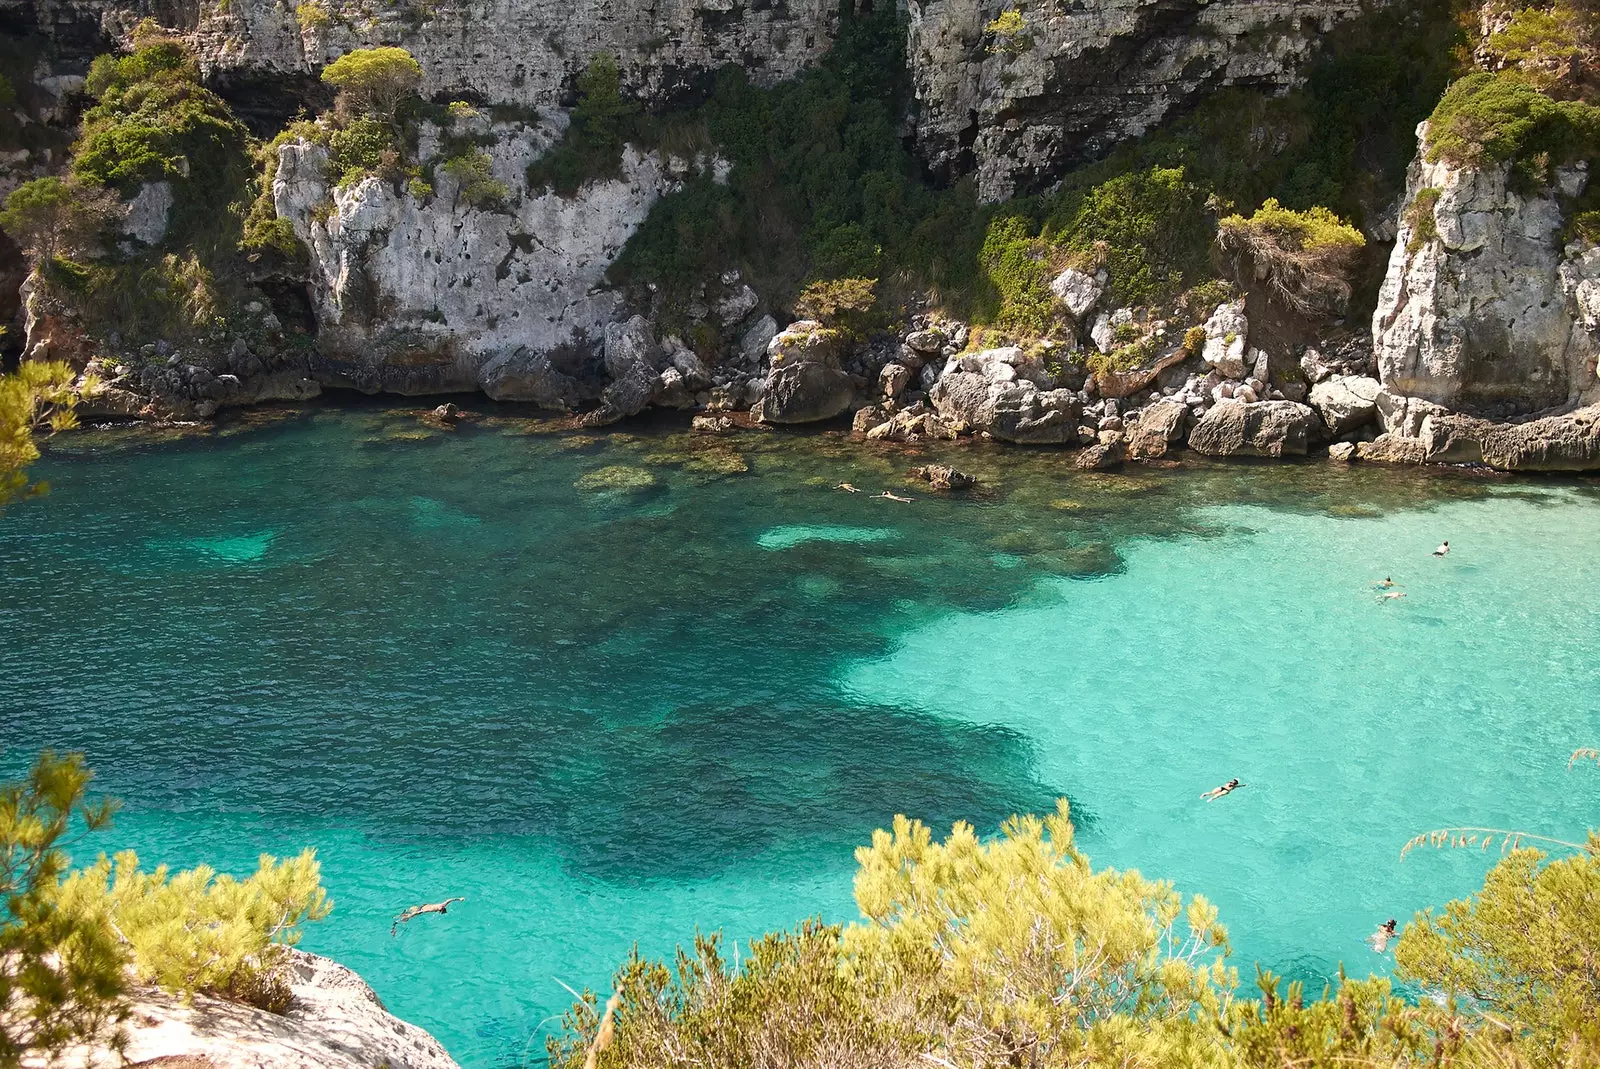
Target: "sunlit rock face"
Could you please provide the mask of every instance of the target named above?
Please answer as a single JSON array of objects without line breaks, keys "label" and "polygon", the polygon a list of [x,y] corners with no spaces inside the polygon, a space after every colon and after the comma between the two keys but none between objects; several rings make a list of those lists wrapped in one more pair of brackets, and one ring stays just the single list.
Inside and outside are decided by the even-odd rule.
[{"label": "sunlit rock face", "polygon": [[1356,0],[1053,0],[1019,9],[1022,23],[988,29],[1007,6],[991,0],[910,0],[908,53],[917,104],[916,136],[920,150],[933,171],[951,177],[975,172],[981,197],[992,202],[1045,185],[1069,166],[1101,155],[1119,142],[1138,136],[1220,86],[1241,85],[1280,89],[1292,86],[1323,35],[1377,5]]}]

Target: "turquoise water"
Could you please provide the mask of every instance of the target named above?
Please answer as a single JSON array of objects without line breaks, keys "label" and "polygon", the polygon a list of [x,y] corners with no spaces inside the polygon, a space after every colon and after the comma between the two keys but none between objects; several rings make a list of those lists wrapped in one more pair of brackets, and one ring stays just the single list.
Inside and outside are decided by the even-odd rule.
[{"label": "turquoise water", "polygon": [[[1217,900],[1240,963],[1313,979],[1385,965],[1361,941],[1378,921],[1472,890],[1491,861],[1473,852],[1398,854],[1412,833],[1456,821],[1579,836],[1595,816],[1600,774],[1566,770],[1570,750],[1599,742],[1600,486],[1322,465],[1155,468],[1111,476],[1074,473],[1057,453],[951,446],[873,451],[824,435],[751,434],[726,442],[695,440],[668,426],[591,439],[507,411],[453,432],[426,429],[411,411],[331,409],[255,414],[216,433],[93,432],[61,439],[38,471],[55,489],[0,516],[0,767],[13,772],[43,745],[83,749],[124,809],[105,847],[135,846],[148,861],[250,868],[256,854],[317,846],[337,909],[305,942],[363,972],[395,1012],[432,1030],[468,1069],[534,1062],[570,987],[599,986],[632,945],[658,954],[703,927],[742,938],[813,915],[850,919],[851,850],[898,812],[993,829],[1006,814],[1072,798],[1085,851]],[[906,468],[942,457],[984,478],[970,499],[938,499],[905,480]],[[468,901],[388,936],[392,913],[451,894]],[[1209,806],[1196,796],[1235,775],[1248,786]],[[1379,604],[1371,585],[1387,573],[1409,596]],[[883,487],[918,498],[911,505],[870,497]]]}]

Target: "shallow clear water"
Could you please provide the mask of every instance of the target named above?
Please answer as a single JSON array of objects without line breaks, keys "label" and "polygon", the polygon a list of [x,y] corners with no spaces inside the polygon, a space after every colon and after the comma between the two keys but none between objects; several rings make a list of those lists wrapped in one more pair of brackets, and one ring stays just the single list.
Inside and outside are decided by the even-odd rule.
[{"label": "shallow clear water", "polygon": [[[136,846],[147,861],[249,868],[256,854],[317,846],[337,909],[305,942],[363,972],[395,1012],[432,1030],[469,1069],[538,1060],[541,1029],[571,1001],[561,984],[599,986],[633,943],[658,954],[703,927],[741,938],[815,914],[850,920],[851,850],[898,812],[992,829],[1009,813],[1072,798],[1085,851],[1218,900],[1246,975],[1253,961],[1307,979],[1384,967],[1361,941],[1377,922],[1472,890],[1490,861],[1472,852],[1398,855],[1412,833],[1455,821],[1580,836],[1600,797],[1600,775],[1565,768],[1572,748],[1599,742],[1600,486],[1308,464],[1147,469],[1114,476],[1076,474],[1056,453],[964,447],[873,452],[825,435],[751,434],[725,442],[694,440],[669,426],[590,439],[506,412],[453,432],[428,430],[412,412],[370,408],[253,414],[215,434],[89,433],[61,439],[38,471],[55,489],[0,516],[0,772],[15,772],[42,746],[82,748],[125,807],[105,847]],[[940,455],[985,479],[971,499],[940,499],[914,489],[902,472]],[[468,901],[389,937],[392,913],[451,894]],[[1233,775],[1247,788],[1208,806],[1196,796]],[[1371,584],[1389,573],[1409,597],[1379,605]],[[909,505],[869,497],[884,487],[919,498]]]}]

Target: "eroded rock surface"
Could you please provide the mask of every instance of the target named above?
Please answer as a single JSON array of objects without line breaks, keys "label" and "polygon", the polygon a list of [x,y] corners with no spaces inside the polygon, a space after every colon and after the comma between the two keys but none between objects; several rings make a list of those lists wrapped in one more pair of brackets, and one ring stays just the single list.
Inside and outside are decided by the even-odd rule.
[{"label": "eroded rock surface", "polygon": [[1408,177],[1407,203],[1373,322],[1374,342],[1382,382],[1392,393],[1482,414],[1514,415],[1597,398],[1595,364],[1600,345],[1600,258],[1588,245],[1562,246],[1563,202],[1582,191],[1589,178],[1579,167],[1559,172],[1558,186],[1525,195],[1513,188],[1509,163],[1474,169],[1427,161],[1426,124],[1418,130],[1422,150]]}]

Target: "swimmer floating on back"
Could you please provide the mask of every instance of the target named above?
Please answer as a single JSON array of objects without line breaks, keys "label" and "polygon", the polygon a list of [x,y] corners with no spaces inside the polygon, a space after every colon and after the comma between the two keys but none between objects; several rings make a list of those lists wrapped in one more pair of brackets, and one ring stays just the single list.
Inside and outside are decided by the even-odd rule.
[{"label": "swimmer floating on back", "polygon": [[1395,599],[1407,597],[1406,592],[1391,591],[1378,594],[1378,600],[1380,603]]},{"label": "swimmer floating on back", "polygon": [[912,503],[914,498],[896,495],[886,490],[874,497],[904,503]]},{"label": "swimmer floating on back", "polygon": [[1199,797],[1208,802],[1224,796],[1244,785],[1235,777],[1225,784],[1203,794]]},{"label": "swimmer floating on back", "polygon": [[860,493],[861,490],[848,482],[843,482],[834,486],[834,489],[854,493]]}]

